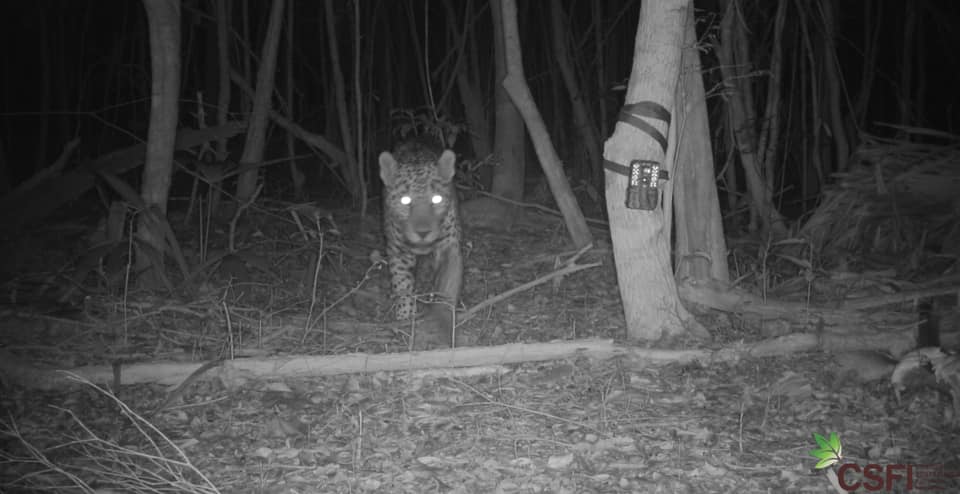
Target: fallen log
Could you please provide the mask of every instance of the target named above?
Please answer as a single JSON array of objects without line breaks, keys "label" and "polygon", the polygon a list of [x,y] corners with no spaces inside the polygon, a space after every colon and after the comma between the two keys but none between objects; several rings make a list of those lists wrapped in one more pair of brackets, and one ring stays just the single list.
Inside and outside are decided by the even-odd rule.
[{"label": "fallen log", "polygon": [[643,368],[698,361],[703,364],[735,362],[745,358],[759,358],[822,351],[834,342],[814,334],[794,334],[747,344],[739,343],[716,349],[695,349],[681,350],[642,348],[619,345],[610,340],[592,339],[538,343],[520,343],[487,347],[465,347],[417,352],[373,354],[360,353],[318,356],[308,355],[238,358],[232,360],[199,362],[175,362],[165,361],[107,365],[95,365],[70,368],[38,367],[0,348],[0,380],[6,386],[15,385],[30,389],[64,389],[78,386],[74,375],[97,384],[121,385],[150,383],[170,386],[179,389],[181,384],[190,384],[193,380],[217,378],[228,388],[240,388],[253,382],[379,372],[413,372],[438,376],[463,374],[467,368],[480,372],[500,372],[504,365],[578,358],[606,359],[619,358],[632,368]]}]

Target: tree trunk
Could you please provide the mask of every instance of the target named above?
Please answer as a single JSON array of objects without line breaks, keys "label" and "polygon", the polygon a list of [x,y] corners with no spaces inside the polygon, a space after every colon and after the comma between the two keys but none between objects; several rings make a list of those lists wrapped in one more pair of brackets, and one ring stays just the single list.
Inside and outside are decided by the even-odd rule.
[{"label": "tree trunk", "polygon": [[848,168],[848,159],[850,155],[850,147],[845,124],[845,117],[842,110],[843,91],[836,43],[838,39],[836,28],[835,11],[837,4],[831,0],[820,1],[820,9],[823,19],[824,36],[820,39],[823,46],[823,69],[826,81],[827,101],[829,116],[829,129],[833,140],[835,154],[833,170],[839,172],[846,172]]},{"label": "tree trunk", "polygon": [[3,143],[0,139],[0,197],[3,197],[12,187],[10,178],[8,174],[8,165],[5,153],[3,147]]},{"label": "tree trunk", "polygon": [[606,49],[605,36],[600,26],[603,26],[604,2],[591,2],[592,7],[591,10],[594,40],[594,52],[596,72],[594,81],[596,89],[597,98],[596,99],[600,125],[599,130],[599,136],[604,136],[608,135],[608,114],[607,110],[606,97],[608,85],[605,73],[605,61]]},{"label": "tree trunk", "polygon": [[[564,174],[563,169],[525,80],[520,49],[515,0],[501,0],[507,75],[503,82],[503,86],[521,114],[531,132],[531,137],[549,185],[560,210],[563,215],[575,247],[580,248],[592,243],[592,236]],[[520,175],[520,185],[524,176]]]},{"label": "tree trunk", "polygon": [[883,17],[883,8],[881,2],[863,2],[863,13],[862,17],[864,21],[863,38],[864,53],[862,58],[860,83],[853,106],[856,127],[859,129],[865,126],[868,106],[872,92],[872,85],[877,73],[876,62]]},{"label": "tree trunk", "polygon": [[557,61],[557,66],[568,94],[573,117],[573,123],[583,151],[582,155],[588,166],[592,183],[602,178],[600,139],[597,129],[591,117],[576,75],[574,69],[573,57],[570,52],[571,48],[566,36],[571,31],[565,22],[562,4],[560,0],[553,0],[550,5],[551,21],[551,30],[554,55]]},{"label": "tree trunk", "polygon": [[[295,3],[291,3],[287,11],[286,20],[284,69],[285,67],[285,98],[287,103],[286,116],[291,120],[296,121],[294,102],[294,18]],[[296,157],[295,136],[288,132],[286,136],[286,144],[289,157],[289,169],[293,191],[294,200],[299,201],[304,198],[305,175],[300,169]]]},{"label": "tree trunk", "polygon": [[477,74],[471,70],[472,66],[469,62],[467,50],[474,45],[468,42],[474,35],[474,23],[471,18],[474,14],[472,7],[474,2],[467,2],[465,8],[466,12],[462,30],[458,28],[457,17],[454,8],[454,0],[445,0],[444,4],[446,8],[448,29],[452,30],[453,36],[461,36],[458,45],[459,54],[455,69],[455,77],[457,88],[464,111],[474,156],[478,161],[487,158],[492,152],[490,143],[489,122],[484,106],[477,79]]},{"label": "tree trunk", "polygon": [[[149,26],[152,83],[150,112],[141,195],[150,212],[142,212],[138,219],[137,235],[158,254],[166,251],[163,232],[159,230],[157,222],[151,220],[151,213],[162,216],[166,214],[167,202],[171,180],[174,149],[177,133],[178,101],[180,78],[180,0],[143,0]],[[153,287],[159,279],[155,271],[147,271],[150,266],[150,258],[140,251],[136,257],[137,272],[146,272],[142,282]],[[163,266],[153,266],[155,270]]]},{"label": "tree trunk", "polygon": [[782,40],[788,5],[788,0],[779,0],[774,22],[774,38],[770,56],[769,77],[767,83],[767,94],[765,106],[765,115],[760,133],[760,140],[759,149],[762,153],[763,163],[774,163],[777,157],[780,143],[780,92],[782,77],[782,55],[783,45]]},{"label": "tree trunk", "polygon": [[354,89],[353,93],[355,108],[356,146],[348,150],[348,153],[355,153],[355,183],[357,187],[355,199],[360,205],[361,220],[366,220],[368,203],[367,177],[365,172],[366,154],[364,129],[365,129],[363,101],[364,93],[361,87],[361,65],[364,59],[361,55],[362,40],[360,30],[361,13],[359,0],[353,2],[354,10],[353,14],[354,26],[353,37],[354,51],[354,70],[353,77]]},{"label": "tree trunk", "polygon": [[725,240],[715,177],[708,116],[696,34],[694,11],[688,8],[681,61],[680,80],[676,90],[677,140],[675,145],[676,157],[674,164],[676,225],[676,278],[700,281],[711,279],[727,282],[729,278]]},{"label": "tree trunk", "polygon": [[903,126],[913,124],[913,69],[914,65],[913,61],[914,45],[916,41],[915,35],[917,22],[916,5],[912,2],[903,3],[905,10],[904,14],[901,51],[899,55],[900,61],[899,67],[900,71],[900,77],[898,91],[899,124]]},{"label": "tree trunk", "polygon": [[[263,158],[271,99],[274,87],[277,53],[282,25],[285,0],[273,0],[258,71],[256,89],[243,152],[239,163],[239,167],[251,166],[261,162]],[[237,200],[241,204],[253,198],[257,188],[259,168],[254,168],[239,175],[237,185]]]},{"label": "tree trunk", "polygon": [[[625,313],[628,338],[636,340],[655,340],[666,334],[684,333],[683,322],[691,319],[679,300],[670,261],[670,240],[667,226],[670,221],[661,207],[651,211],[626,209],[625,202],[628,179],[625,175],[608,170],[605,174],[607,207],[619,286]],[[668,114],[672,113],[677,84],[687,10],[692,8],[691,0],[662,0],[654,2],[645,2],[641,11],[635,40],[633,63],[624,105],[649,102],[662,106]],[[659,161],[670,172],[662,147],[656,140],[633,124],[621,120],[616,124],[614,133],[604,144],[604,159],[613,163],[625,165],[638,158]],[[665,136],[669,122],[633,115]],[[625,105],[623,112],[630,111]]]},{"label": "tree trunk", "polygon": [[721,44],[717,52],[725,85],[729,90],[727,101],[728,120],[744,172],[744,176],[753,211],[759,218],[763,227],[776,237],[785,236],[786,230],[783,218],[773,204],[772,175],[763,162],[758,147],[759,142],[757,132],[753,125],[757,117],[752,101],[750,79],[746,74],[750,69],[743,28],[735,0],[728,0],[726,11],[721,22]]},{"label": "tree trunk", "polygon": [[[507,58],[509,49],[506,45],[504,24],[510,20],[503,18],[502,0],[491,0],[491,13],[493,17],[494,35],[494,49],[496,81],[495,87],[495,126],[494,153],[498,159],[498,166],[494,168],[491,189],[493,194],[517,201],[522,200],[525,171],[525,130],[523,118],[502,84],[508,75]],[[503,224],[507,225],[514,216],[511,212],[514,207],[501,203],[497,203],[502,209],[496,214],[505,220]]]},{"label": "tree trunk", "polygon": [[355,154],[356,150],[351,129],[346,97],[345,84],[339,54],[338,38],[336,33],[333,4],[332,0],[326,0],[325,7],[326,26],[328,47],[331,60],[331,76],[335,93],[335,102],[338,118],[339,127],[346,159],[346,167],[344,171],[344,178],[354,199],[358,200],[362,197],[360,188],[364,185],[359,181],[360,173]]},{"label": "tree trunk", "polygon": [[[215,0],[215,10],[217,29],[217,59],[218,63],[217,122],[218,126],[224,126],[227,122],[231,97],[231,85],[230,76],[231,72],[229,50],[229,39],[228,35],[231,16],[230,0]],[[222,189],[222,183],[210,188],[208,203],[208,211],[216,211],[219,206]],[[226,162],[229,156],[226,138],[217,139],[216,153],[217,161],[221,163]]]},{"label": "tree trunk", "polygon": [[39,31],[37,35],[40,44],[38,54],[41,58],[40,69],[40,94],[39,113],[44,116],[39,121],[40,127],[37,133],[37,141],[35,142],[37,153],[36,159],[33,165],[35,172],[42,170],[46,166],[49,131],[49,124],[51,117],[51,73],[53,65],[51,60],[50,45],[48,38],[47,15],[39,15]]}]

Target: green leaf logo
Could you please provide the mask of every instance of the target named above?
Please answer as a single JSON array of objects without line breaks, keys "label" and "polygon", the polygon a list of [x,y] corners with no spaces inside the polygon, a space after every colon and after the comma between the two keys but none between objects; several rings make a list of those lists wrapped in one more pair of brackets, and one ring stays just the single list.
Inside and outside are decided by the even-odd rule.
[{"label": "green leaf logo", "polygon": [[817,433],[813,433],[814,439],[818,445],[817,449],[810,450],[808,454],[818,460],[815,466],[816,469],[822,469],[833,465],[839,462],[842,458],[842,448],[837,432],[831,432],[828,439]]}]

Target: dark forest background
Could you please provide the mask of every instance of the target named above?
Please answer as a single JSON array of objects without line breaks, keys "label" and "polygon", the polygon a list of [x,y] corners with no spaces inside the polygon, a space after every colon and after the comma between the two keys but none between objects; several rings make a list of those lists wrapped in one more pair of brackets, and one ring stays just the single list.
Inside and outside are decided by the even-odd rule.
[{"label": "dark forest background", "polygon": [[[901,131],[883,124],[928,127],[956,133],[960,59],[956,54],[960,5],[951,1],[795,1],[742,0],[735,3],[752,63],[737,72],[750,79],[759,116],[767,97],[777,8],[787,8],[782,32],[781,127],[776,159],[778,203],[783,213],[795,218],[809,208],[833,172],[847,168],[836,147],[854,150],[863,132],[890,137]],[[42,0],[34,2],[3,2],[0,11],[3,51],[0,61],[0,159],[5,187],[15,186],[51,163],[69,139],[80,138],[77,163],[145,139],[151,83],[146,15],[140,1]],[[360,94],[363,160],[370,167],[377,152],[390,147],[402,129],[442,129],[462,156],[479,160],[478,143],[492,144],[494,74],[490,4],[482,0],[379,1],[333,2],[337,37],[350,105]],[[550,8],[561,8],[563,31],[593,124],[602,140],[609,136],[624,95],[641,1],[519,1],[519,18],[527,78],[570,178],[598,186],[572,124],[569,101],[551,41]],[[302,126],[341,147],[323,1],[290,1],[292,44],[281,41],[274,106]],[[208,106],[206,125],[212,125],[218,85],[216,31],[211,0],[183,1],[181,127],[197,127],[199,98]],[[717,169],[726,208],[736,208],[737,174],[719,173],[738,164],[731,146],[724,107],[727,91],[716,54],[719,22],[729,3],[721,1],[697,1],[697,18]],[[231,4],[231,68],[252,82],[270,8],[267,1],[235,1]],[[324,166],[325,156],[302,157],[308,150],[299,145],[297,165],[308,175],[315,199],[345,200],[351,196],[334,168]],[[464,97],[456,82],[457,73],[466,75],[480,99],[487,126],[471,129],[465,117]],[[234,88],[230,109],[237,116],[250,109],[248,95]],[[268,158],[282,158],[289,155],[275,126]],[[831,95],[831,75],[839,76],[839,94]],[[840,111],[842,126],[829,118],[832,105]],[[539,171],[529,152],[527,175]],[[281,98],[292,85],[292,101]]]}]

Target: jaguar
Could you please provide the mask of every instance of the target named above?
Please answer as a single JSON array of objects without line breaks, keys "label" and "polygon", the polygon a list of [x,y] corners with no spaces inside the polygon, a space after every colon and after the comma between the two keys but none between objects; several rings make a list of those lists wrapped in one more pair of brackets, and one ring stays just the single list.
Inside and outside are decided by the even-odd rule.
[{"label": "jaguar", "polygon": [[463,275],[463,263],[461,251],[461,228],[454,182],[456,156],[450,149],[443,150],[422,141],[413,140],[402,143],[391,152],[384,151],[379,156],[380,177],[384,186],[384,232],[386,239],[386,252],[397,319],[405,322],[416,317],[415,274],[418,260],[426,260],[433,273],[432,290],[439,299],[428,305],[425,318],[414,338],[414,348],[421,349],[438,345],[450,347],[456,305],[459,299]]}]

